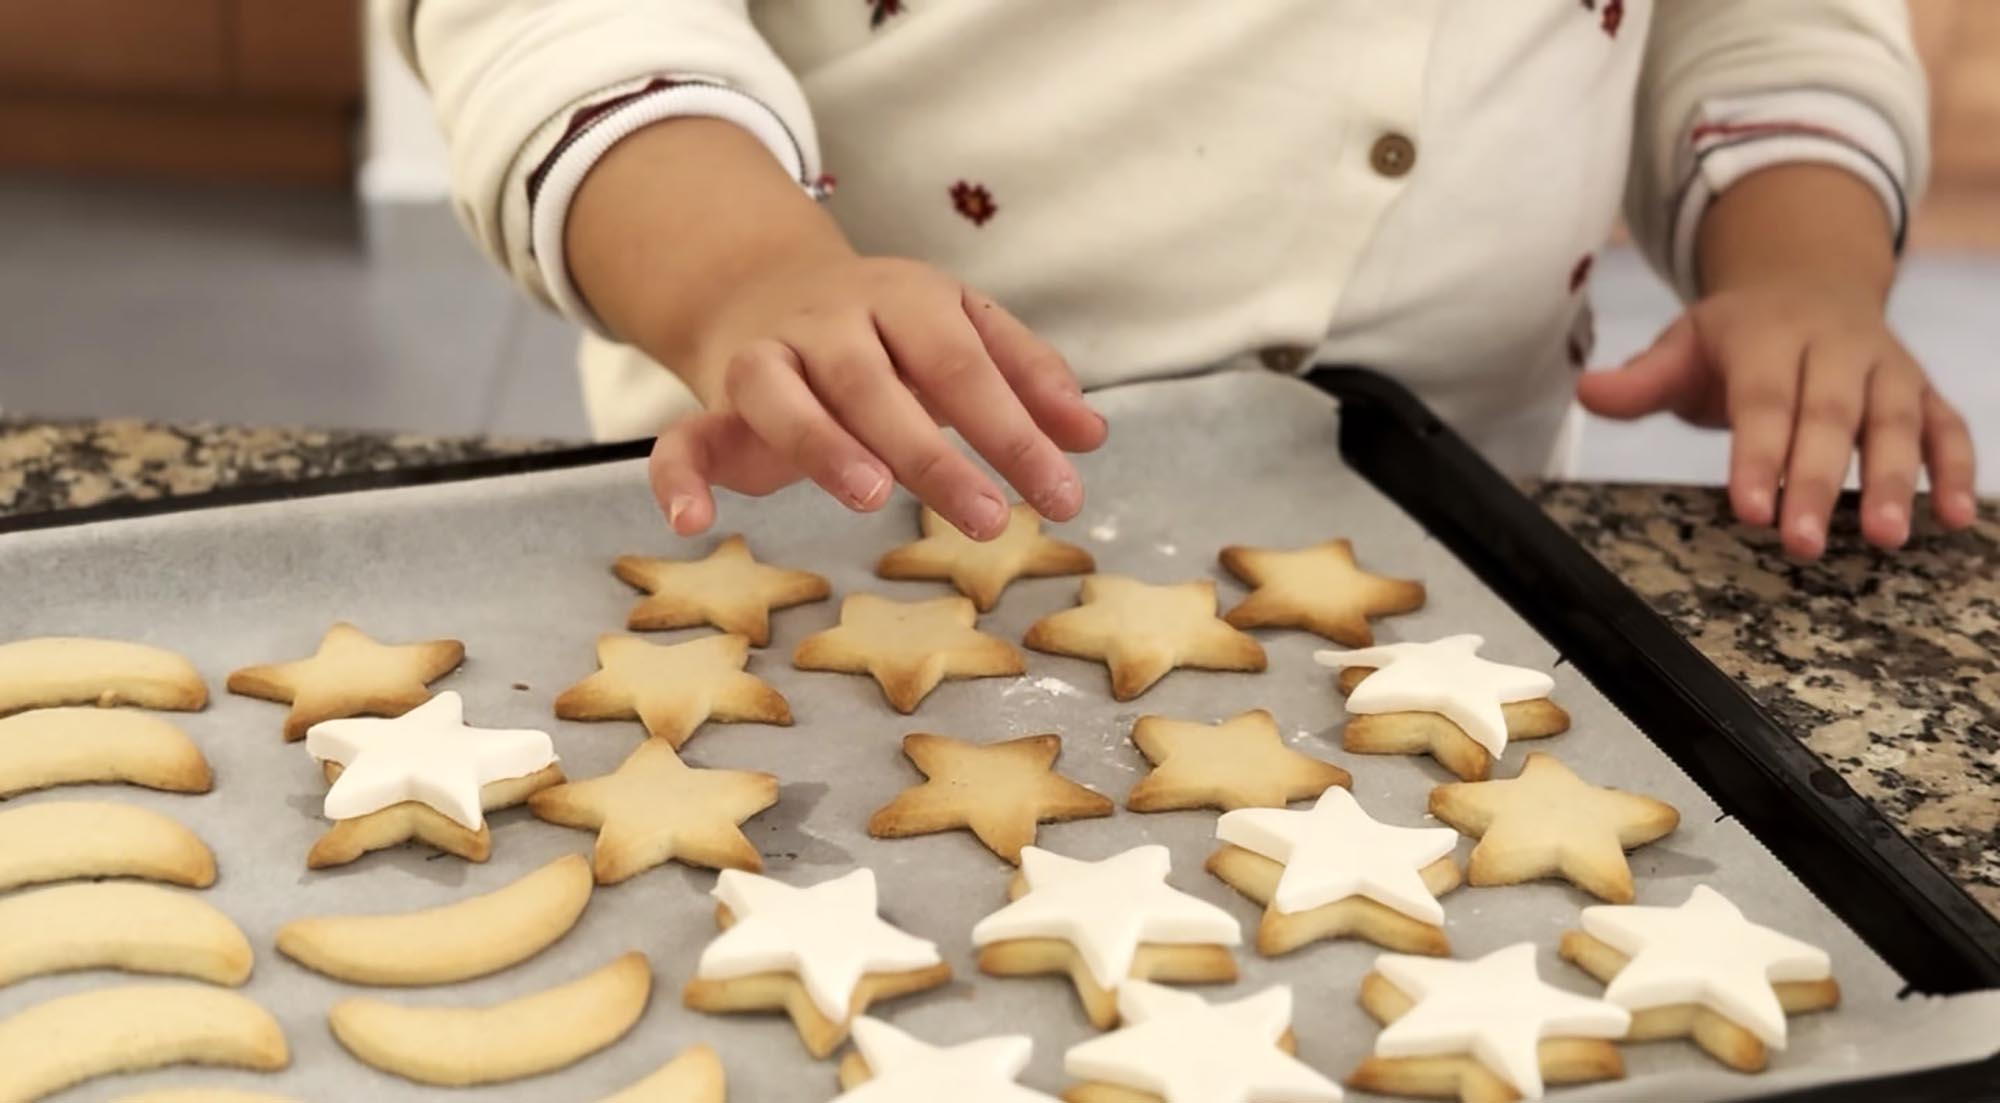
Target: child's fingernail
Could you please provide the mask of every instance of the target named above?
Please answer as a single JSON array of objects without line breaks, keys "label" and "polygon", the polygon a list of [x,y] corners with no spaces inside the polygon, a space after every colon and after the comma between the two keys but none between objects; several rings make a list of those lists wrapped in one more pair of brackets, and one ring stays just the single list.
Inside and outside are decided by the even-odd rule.
[{"label": "child's fingernail", "polygon": [[677,496],[670,499],[667,516],[671,526],[678,527],[678,523],[682,517],[694,504],[692,498],[687,496]]},{"label": "child's fingernail", "polygon": [[1771,497],[1768,491],[1759,489],[1746,492],[1744,496],[1744,507],[1751,520],[1760,520],[1768,517],[1771,509]]},{"label": "child's fingernail", "polygon": [[1792,526],[1793,536],[1799,547],[1809,555],[1817,555],[1823,550],[1825,538],[1825,522],[1810,514],[1800,515]]},{"label": "child's fingernail", "polygon": [[1901,503],[1891,502],[1879,507],[1878,514],[1882,523],[1890,527],[1900,534],[1907,535],[1909,518],[1907,509]]},{"label": "child's fingernail", "polygon": [[1968,522],[1976,518],[1977,508],[1977,503],[1973,493],[1960,491],[1950,495],[1951,504],[1955,512],[1967,519]]},{"label": "child's fingernail", "polygon": [[980,494],[965,505],[963,516],[968,529],[975,532],[997,533],[1005,528],[1008,510],[1004,502],[993,496]]},{"label": "child's fingernail", "polygon": [[859,508],[874,502],[889,481],[888,476],[878,469],[866,464],[854,464],[846,469],[840,480],[841,491],[850,505]]},{"label": "child's fingernail", "polygon": [[1081,490],[1079,481],[1074,474],[1066,474],[1061,477],[1042,494],[1038,503],[1038,511],[1045,516],[1061,515],[1068,518],[1080,506]]}]

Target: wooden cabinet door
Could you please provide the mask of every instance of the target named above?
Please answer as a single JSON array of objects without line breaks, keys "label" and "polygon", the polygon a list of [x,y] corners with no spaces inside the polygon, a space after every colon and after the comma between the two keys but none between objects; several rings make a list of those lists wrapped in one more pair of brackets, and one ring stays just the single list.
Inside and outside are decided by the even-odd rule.
[{"label": "wooden cabinet door", "polygon": [[0,0],[0,91],[14,93],[157,94],[218,94],[228,85],[226,0]]}]

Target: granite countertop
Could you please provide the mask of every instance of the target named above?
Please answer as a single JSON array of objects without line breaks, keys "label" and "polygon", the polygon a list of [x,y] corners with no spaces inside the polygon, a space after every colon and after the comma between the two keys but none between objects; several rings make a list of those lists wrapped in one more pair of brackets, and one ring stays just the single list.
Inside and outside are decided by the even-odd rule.
[{"label": "granite countertop", "polygon": [[[1989,505],[1975,529],[1952,535],[1924,532],[1910,549],[1892,556],[1867,550],[1851,530],[1836,536],[1833,553],[1814,565],[1789,562],[1772,537],[1733,526],[1722,493],[1708,488],[1568,483],[1539,485],[1532,492],[1551,515],[1673,623],[1725,672],[1739,680],[1772,715],[1842,773],[1994,914],[2000,917],[2000,513]],[[0,517],[136,498],[189,494],[224,487],[514,454],[560,446],[560,442],[468,439],[291,429],[166,426],[132,421],[56,422],[0,418]]]}]

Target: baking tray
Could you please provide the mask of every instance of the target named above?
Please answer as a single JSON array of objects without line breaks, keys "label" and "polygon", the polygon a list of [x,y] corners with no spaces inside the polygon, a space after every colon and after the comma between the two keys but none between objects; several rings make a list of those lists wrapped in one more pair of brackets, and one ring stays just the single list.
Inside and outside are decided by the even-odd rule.
[{"label": "baking tray", "polygon": [[[1555,1094],[1553,1098],[1685,1100],[1772,1094],[1829,1079],[1878,1079],[1865,1088],[1819,1089],[1813,1098],[1975,1098],[1994,1082],[2000,994],[1962,990],[1991,987],[1993,931],[1951,909],[1950,896],[1879,836],[1846,837],[1839,806],[1757,740],[1790,746],[1746,701],[1701,681],[1710,669],[1599,568],[1394,386],[1358,372],[1317,375],[1342,408],[1292,378],[1235,373],[1102,392],[1117,443],[1082,462],[1092,502],[1063,535],[1094,550],[1102,567],[1161,582],[1215,575],[1215,545],[1354,537],[1364,562],[1424,578],[1433,596],[1424,612],[1381,622],[1384,640],[1479,630],[1504,661],[1553,667],[1575,730],[1542,743],[1591,779],[1659,795],[1682,809],[1682,831],[1633,855],[1642,902],[1678,903],[1697,880],[1715,884],[1755,916],[1829,948],[1849,1000],[1841,1011],[1795,1019],[1792,1046],[1762,1078],[1730,1075],[1681,1043],[1625,1047],[1631,1080]],[[614,447],[425,473],[427,484],[362,493],[234,492],[156,516],[42,528],[0,541],[0,638],[60,632],[140,638],[184,651],[217,688],[230,668],[308,652],[327,622],[344,617],[387,639],[453,635],[468,642],[468,664],[439,685],[461,691],[476,725],[547,727],[575,778],[610,770],[640,737],[637,724],[570,724],[549,717],[553,693],[593,670],[591,640],[618,627],[634,596],[606,570],[620,552],[692,554],[709,543],[674,540],[657,519],[634,448]],[[1447,778],[1426,759],[1348,756],[1336,748],[1341,705],[1305,634],[1265,633],[1273,669],[1260,676],[1176,672],[1136,703],[1112,703],[1098,665],[1032,654],[1027,677],[946,684],[910,719],[890,713],[868,680],[790,670],[789,647],[835,618],[833,603],[778,614],[772,646],[751,664],[792,699],[797,727],[711,726],[686,747],[697,765],[768,769],[785,781],[779,805],[746,827],[777,877],[811,882],[865,862],[879,873],[887,915],[939,943],[959,977],[948,989],[882,1007],[883,1016],[936,1041],[1029,1028],[1039,1043],[1029,1083],[1058,1090],[1061,1051],[1090,1034],[1064,981],[985,979],[972,968],[968,930],[1001,902],[1008,870],[962,833],[893,842],[865,838],[866,814],[917,777],[897,751],[901,734],[922,728],[989,740],[1051,729],[1065,735],[1064,771],[1117,798],[1144,772],[1126,734],[1140,712],[1214,719],[1252,706],[1272,709],[1296,744],[1350,768],[1362,803],[1391,822],[1418,823],[1428,788]],[[559,983],[634,947],[652,956],[657,994],[639,1028],[605,1053],[549,1078],[467,1092],[427,1092],[358,1065],[326,1033],[324,1009],[357,989],[306,972],[267,949],[277,925],[298,915],[429,906],[493,888],[590,839],[513,811],[495,816],[495,860],[480,867],[410,848],[317,874],[302,869],[323,790],[302,750],[278,741],[279,707],[220,694],[208,711],[179,718],[217,766],[216,793],[197,798],[115,791],[194,825],[218,851],[223,876],[209,898],[239,921],[262,952],[248,992],[278,1013],[294,1046],[296,1065],[282,1077],[176,1070],[85,1086],[61,1099],[99,1101],[142,1084],[270,1084],[308,1098],[589,1100],[636,1079],[691,1041],[715,1042],[731,1069],[733,1100],[805,1103],[834,1095],[831,1065],[808,1061],[783,1017],[708,1017],[681,1009],[677,993],[713,932],[706,874],[671,867],[599,892],[576,931],[541,957],[500,975],[451,988],[390,994],[413,1003],[489,1002]],[[938,585],[874,580],[875,556],[914,534],[909,505],[857,518],[803,486],[760,502],[728,501],[725,519],[767,559],[822,570],[840,593],[935,594]],[[1353,1000],[1375,948],[1344,941],[1268,962],[1245,951],[1239,993],[1282,980],[1296,986],[1303,1056],[1336,1078],[1351,1069],[1377,1032]],[[1554,956],[1555,939],[1589,900],[1553,882],[1446,896],[1447,924],[1460,957],[1530,936],[1543,948],[1543,976],[1583,993],[1597,986]],[[1212,812],[1114,818],[1044,828],[1044,845],[1088,857],[1155,840],[1174,849],[1177,883],[1252,923],[1258,910],[1198,868],[1212,846]],[[1075,579],[1019,582],[982,626],[1005,637],[1074,600]],[[105,981],[101,975],[42,978],[0,991],[0,1013]],[[1880,1077],[1988,1058],[1896,1087]],[[1741,803],[1755,797],[1793,801],[1783,817]],[[1872,887],[1857,901],[1837,881],[1865,876]],[[348,491],[400,480],[372,476],[335,485]],[[1879,909],[1910,925],[1886,931]]]}]

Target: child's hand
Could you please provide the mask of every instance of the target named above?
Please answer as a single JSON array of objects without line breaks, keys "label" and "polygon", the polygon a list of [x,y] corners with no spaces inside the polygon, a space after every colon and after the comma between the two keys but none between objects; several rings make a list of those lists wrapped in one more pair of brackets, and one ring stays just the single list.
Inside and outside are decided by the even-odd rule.
[{"label": "child's hand", "polygon": [[696,376],[716,381],[709,412],[666,428],[652,453],[652,486],[674,529],[687,536],[706,530],[715,518],[712,484],[761,495],[807,477],[853,510],[879,509],[897,481],[971,537],[990,540],[1008,524],[1008,502],[994,482],[949,441],[939,426],[951,426],[1036,510],[1058,522],[1076,516],[1084,499],[1081,481],[1065,453],[1095,449],[1106,437],[1106,423],[1086,403],[1065,359],[997,304],[936,269],[911,260],[856,257],[843,249],[740,287],[698,338]]},{"label": "child's hand", "polygon": [[646,127],[614,145],[583,181],[565,223],[565,246],[571,273],[600,320],[686,380],[710,412],[667,427],[652,453],[651,480],[659,504],[678,533],[696,535],[715,522],[714,485],[762,495],[807,477],[852,509],[876,510],[899,480],[942,516],[975,539],[1003,532],[1010,512],[999,487],[948,440],[939,426],[950,426],[1035,508],[1053,521],[1075,517],[1084,496],[1077,472],[1063,453],[1096,449],[1107,426],[1088,406],[1064,358],[997,304],[936,269],[914,261],[857,256],[835,223],[746,131],[724,120],[689,116]]},{"label": "child's hand", "polygon": [[1750,525],[1777,525],[1787,551],[1810,559],[1824,551],[1828,521],[1858,443],[1862,458],[1862,530],[1868,541],[1886,549],[1900,547],[1910,537],[1912,505],[1920,464],[1930,468],[1933,512],[1946,527],[1962,528],[1974,520],[1974,455],[1966,424],[1956,410],[1929,385],[1927,375],[1880,318],[1880,306],[1837,286],[1767,286],[1723,292],[1698,303],[1665,331],[1655,344],[1616,371],[1586,375],[1579,383],[1579,400],[1595,414],[1626,419],[1668,409],[1697,424],[1733,430],[1729,488],[1734,513]]},{"label": "child's hand", "polygon": [[1880,201],[1845,173],[1817,166],[1790,166],[1749,176],[1716,201],[1702,227],[1704,284],[1711,290],[1643,352],[1615,371],[1585,375],[1577,395],[1587,410],[1623,420],[1670,409],[1693,423],[1732,429],[1729,495],[1737,518],[1754,525],[1777,525],[1787,552],[1811,559],[1825,550],[1829,519],[1857,447],[1861,454],[1861,529],[1871,544],[1894,549],[1908,541],[1919,468],[1928,467],[1935,517],[1948,528],[1964,528],[1976,518],[1974,448],[1964,419],[1932,386],[1924,370],[1891,332],[1883,313],[1892,264]]}]

